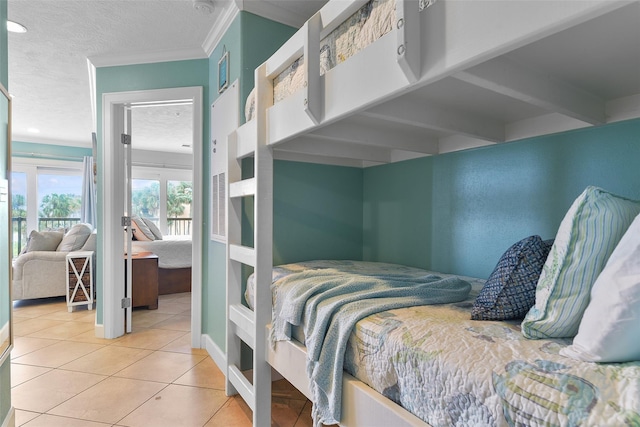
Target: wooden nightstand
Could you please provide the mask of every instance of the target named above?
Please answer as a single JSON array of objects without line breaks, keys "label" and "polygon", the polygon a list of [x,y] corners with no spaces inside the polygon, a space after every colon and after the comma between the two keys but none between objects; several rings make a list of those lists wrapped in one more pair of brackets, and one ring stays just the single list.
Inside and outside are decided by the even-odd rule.
[{"label": "wooden nightstand", "polygon": [[[150,252],[141,252],[132,255],[132,307],[139,307],[146,306],[150,309],[158,309],[158,256]],[[125,275],[126,273],[126,261],[125,263]]]}]

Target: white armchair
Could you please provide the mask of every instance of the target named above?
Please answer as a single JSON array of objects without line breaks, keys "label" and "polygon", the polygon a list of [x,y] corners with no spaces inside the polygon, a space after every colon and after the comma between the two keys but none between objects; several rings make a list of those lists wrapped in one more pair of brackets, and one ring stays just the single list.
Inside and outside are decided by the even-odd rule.
[{"label": "white armchair", "polygon": [[[66,295],[67,278],[66,267],[66,254],[73,251],[95,251],[96,245],[96,233],[92,233],[91,226],[87,224],[76,224],[63,236],[61,232],[32,232],[27,247],[27,251],[13,260],[12,300],[18,300],[62,296]],[[56,238],[60,242],[55,244]],[[29,249],[30,243],[33,250]]]}]

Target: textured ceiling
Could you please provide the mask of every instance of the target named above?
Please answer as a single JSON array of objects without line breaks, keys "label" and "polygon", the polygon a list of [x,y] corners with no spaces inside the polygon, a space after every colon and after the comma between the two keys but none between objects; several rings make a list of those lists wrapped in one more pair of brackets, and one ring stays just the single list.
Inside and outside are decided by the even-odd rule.
[{"label": "textured ceiling", "polygon": [[[88,57],[94,64],[102,65],[117,58],[153,55],[164,60],[208,57],[204,45],[221,24],[224,12],[236,7],[291,25],[298,26],[327,1],[257,0],[235,2],[218,0],[213,14],[203,14],[195,9],[191,0],[8,0],[8,18],[27,26],[27,34],[9,34],[9,90],[13,97],[13,140],[52,143],[91,147],[91,133],[94,129],[90,95]],[[153,141],[151,146],[138,148],[181,152],[185,132],[189,136],[190,113],[185,107],[157,108],[136,111],[139,131],[145,130],[145,138],[135,138],[141,145],[146,141]],[[29,128],[39,129],[39,133],[30,133]],[[175,129],[182,124],[187,129]]]}]

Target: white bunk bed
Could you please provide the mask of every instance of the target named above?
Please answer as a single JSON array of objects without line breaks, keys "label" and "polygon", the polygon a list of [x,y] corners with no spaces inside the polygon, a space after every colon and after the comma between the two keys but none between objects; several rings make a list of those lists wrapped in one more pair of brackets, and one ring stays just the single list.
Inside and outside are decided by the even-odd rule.
[{"label": "white bunk bed", "polygon": [[[304,347],[292,342],[279,342],[274,352],[269,345],[267,327],[271,320],[273,158],[362,167],[516,140],[523,138],[640,117],[640,1],[514,1],[440,0],[431,5],[423,1],[395,1],[394,28],[347,60],[321,74],[319,42],[367,2],[331,0],[255,72],[255,96],[254,117],[229,136],[229,191],[227,289],[228,322],[227,331],[227,393],[239,392],[254,412],[254,425],[269,425],[271,366],[309,396],[308,382],[304,375]],[[400,425],[423,426],[427,424],[353,378],[345,374],[341,426]],[[303,88],[274,104],[274,79],[303,55]],[[241,199],[254,196],[254,249],[241,246]],[[252,311],[242,304],[242,263],[256,268],[256,309]],[[253,377],[250,382],[239,369],[241,340],[254,349]],[[241,180],[241,159],[254,155],[254,178]]]}]

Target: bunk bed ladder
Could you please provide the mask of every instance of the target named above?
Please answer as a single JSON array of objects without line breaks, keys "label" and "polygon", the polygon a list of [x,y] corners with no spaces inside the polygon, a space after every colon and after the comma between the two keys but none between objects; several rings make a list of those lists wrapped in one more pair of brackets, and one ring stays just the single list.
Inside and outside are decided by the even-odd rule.
[{"label": "bunk bed ladder", "polygon": [[[258,79],[259,69],[265,77],[264,67],[256,69],[256,133],[252,148],[244,141],[238,142],[238,133],[234,131],[228,138],[228,167],[227,266],[227,374],[226,389],[227,395],[240,394],[253,412],[253,426],[271,426],[271,368],[266,359],[268,339],[266,326],[271,320],[272,234],[272,180],[273,158],[271,149],[266,144],[265,119],[265,101],[272,100],[272,89],[265,91]],[[253,247],[242,246],[243,199],[248,201],[253,198],[254,213],[253,218]],[[253,267],[256,281],[253,311],[242,303],[243,275],[243,265]],[[241,364],[242,342],[253,350],[252,370],[243,372]],[[253,156],[254,162],[254,177],[242,179],[242,159]],[[263,77],[264,86],[272,86]]]}]

